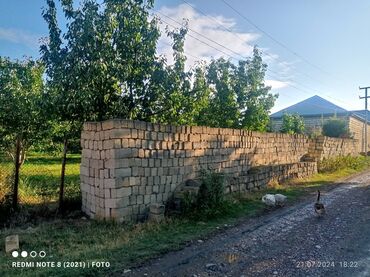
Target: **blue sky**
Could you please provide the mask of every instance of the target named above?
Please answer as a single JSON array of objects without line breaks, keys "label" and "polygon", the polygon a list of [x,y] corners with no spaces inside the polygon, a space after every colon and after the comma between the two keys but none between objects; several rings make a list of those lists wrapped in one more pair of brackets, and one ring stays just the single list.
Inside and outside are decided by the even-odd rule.
[{"label": "blue sky", "polygon": [[[224,0],[240,14],[238,14],[221,0],[186,0],[189,4],[181,0],[157,0],[154,12],[170,25],[177,26],[184,16],[189,19],[190,35],[186,41],[185,50],[188,55],[188,68],[198,59],[208,60],[212,57],[226,56],[233,60],[249,55],[253,45],[258,45],[266,53],[265,60],[269,66],[267,81],[280,95],[273,112],[316,94],[347,109],[363,109],[363,101],[358,99],[360,86],[370,85],[370,73],[368,69],[370,64],[370,37],[368,33],[370,29],[370,1],[366,0],[347,1],[343,0],[313,0],[309,1],[283,0],[276,1],[272,0]],[[0,55],[18,59],[24,55],[38,57],[38,39],[47,33],[46,25],[40,15],[45,0],[5,0],[0,2]],[[171,55],[167,39],[163,38],[159,43],[159,52],[166,55]],[[259,27],[259,30],[239,15],[241,14]],[[269,37],[266,33],[289,49],[284,48]],[[162,23],[162,31],[166,23]],[[206,42],[209,46],[198,41]]]}]

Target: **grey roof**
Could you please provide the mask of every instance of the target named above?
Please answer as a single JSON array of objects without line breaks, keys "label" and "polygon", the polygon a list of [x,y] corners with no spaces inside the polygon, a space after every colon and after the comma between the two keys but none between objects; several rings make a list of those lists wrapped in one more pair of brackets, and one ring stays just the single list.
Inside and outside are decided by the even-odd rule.
[{"label": "grey roof", "polygon": [[285,113],[294,114],[298,114],[302,116],[315,115],[327,115],[332,114],[347,113],[347,110],[334,104],[327,100],[319,96],[316,95],[286,108],[274,113],[270,116],[273,118],[277,118],[282,117]]},{"label": "grey roof", "polygon": [[[357,116],[359,119],[364,120],[365,120],[366,116],[366,110],[353,110],[355,111],[350,111],[351,115]],[[370,111],[368,111],[367,114],[367,121],[370,122]]]}]

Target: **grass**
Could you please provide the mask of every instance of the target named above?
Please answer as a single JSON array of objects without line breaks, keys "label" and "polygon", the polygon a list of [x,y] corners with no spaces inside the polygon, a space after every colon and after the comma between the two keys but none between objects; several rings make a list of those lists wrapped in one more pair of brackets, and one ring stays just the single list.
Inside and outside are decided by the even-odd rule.
[{"label": "grass", "polygon": [[[61,158],[44,154],[37,154],[33,153],[28,156],[20,171],[20,182],[19,189],[20,203],[24,205],[34,205],[54,202],[57,200],[59,187],[61,168]],[[66,184],[65,197],[71,199],[79,197],[79,175],[80,155],[68,155],[68,159],[66,169]],[[9,174],[11,174],[13,167],[12,162],[0,162],[0,171]]]},{"label": "grass", "polygon": [[[248,217],[255,216],[268,211],[260,201],[262,195],[266,193],[282,193],[288,196],[288,205],[293,204],[313,192],[319,187],[325,187],[340,179],[368,168],[370,160],[364,160],[361,166],[354,168],[346,168],[327,173],[321,173],[306,179],[293,181],[282,185],[273,185],[269,188],[246,195],[237,195],[229,196],[226,202],[227,208],[218,216],[205,219],[187,218],[169,218],[160,224],[146,223],[130,225],[118,224],[111,222],[99,222],[83,219],[59,219],[49,222],[44,222],[31,228],[27,225],[22,227],[0,230],[1,237],[0,248],[4,250],[4,236],[11,234],[20,234],[20,250],[35,251],[43,250],[48,254],[42,261],[52,261],[56,262],[73,261],[90,262],[97,261],[110,263],[110,268],[69,268],[65,269],[55,268],[12,268],[10,263],[16,260],[0,251],[0,260],[2,276],[70,276],[113,275],[122,271],[150,258],[172,250],[180,249],[190,242],[199,239],[203,239],[217,232],[226,225],[236,224]],[[37,261],[37,259],[29,258],[19,258],[15,261]],[[35,161],[44,162],[46,161],[35,157]]]}]

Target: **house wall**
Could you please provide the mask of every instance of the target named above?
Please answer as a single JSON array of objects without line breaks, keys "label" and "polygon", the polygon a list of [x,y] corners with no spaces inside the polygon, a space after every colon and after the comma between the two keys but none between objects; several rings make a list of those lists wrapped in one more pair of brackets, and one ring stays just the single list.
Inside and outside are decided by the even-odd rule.
[{"label": "house wall", "polygon": [[[322,130],[322,127],[325,122],[334,117],[331,115],[329,116],[322,116],[324,117],[316,116],[304,116],[303,118],[305,126],[305,133],[308,134],[321,134]],[[271,118],[271,125],[272,131],[277,132],[281,131],[283,121],[282,118]],[[337,118],[342,119],[348,121],[349,116],[346,116],[338,115]]]},{"label": "house wall", "polygon": [[[348,122],[350,132],[354,139],[358,140],[361,151],[364,151],[365,137],[365,133],[364,122],[354,117],[349,117],[349,124]],[[367,128],[368,144],[368,152],[370,148],[370,125],[369,123]]]}]

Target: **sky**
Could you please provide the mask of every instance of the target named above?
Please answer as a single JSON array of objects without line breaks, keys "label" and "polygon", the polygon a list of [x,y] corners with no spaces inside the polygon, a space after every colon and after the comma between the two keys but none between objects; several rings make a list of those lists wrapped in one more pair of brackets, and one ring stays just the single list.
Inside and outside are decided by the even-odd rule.
[{"label": "sky", "polygon": [[[253,46],[257,45],[263,52],[263,57],[268,66],[266,77],[266,84],[272,86],[272,93],[278,93],[279,97],[272,113],[314,95],[318,95],[348,110],[364,109],[364,101],[358,98],[365,92],[359,90],[359,86],[370,86],[370,53],[370,37],[368,33],[370,29],[370,1],[366,0],[300,0],[160,0],[156,0],[152,14],[161,18],[161,30],[164,34],[166,25],[170,28],[179,27],[184,18],[188,20],[189,31],[185,44],[185,52],[187,56],[187,68],[191,68],[195,62],[223,56],[233,61],[250,56]],[[41,15],[42,8],[45,4],[45,0],[0,0],[0,55],[16,59],[25,56],[39,58],[39,38],[47,36],[47,27]],[[158,44],[158,53],[166,55],[171,62],[170,40],[163,35]]]}]

